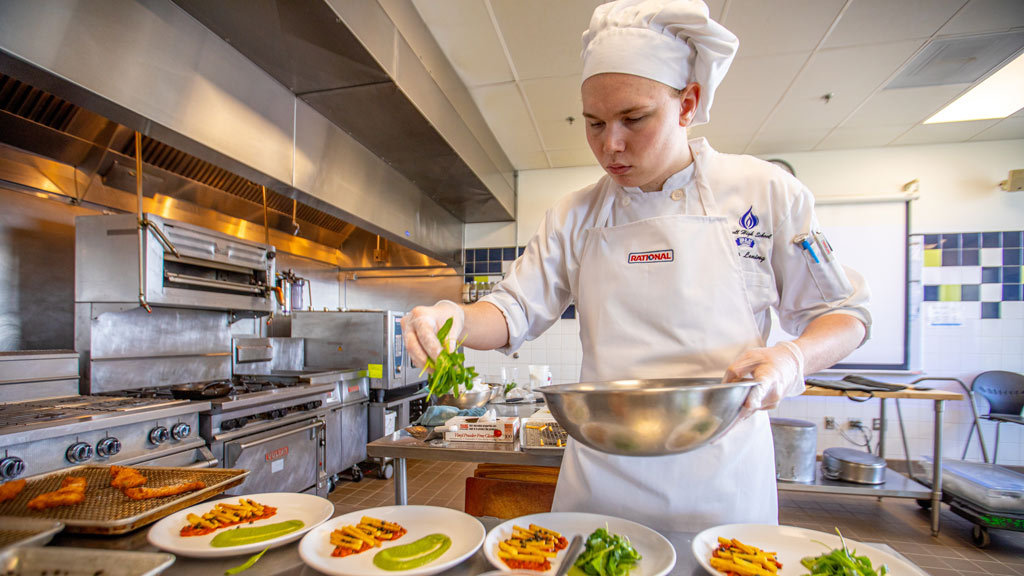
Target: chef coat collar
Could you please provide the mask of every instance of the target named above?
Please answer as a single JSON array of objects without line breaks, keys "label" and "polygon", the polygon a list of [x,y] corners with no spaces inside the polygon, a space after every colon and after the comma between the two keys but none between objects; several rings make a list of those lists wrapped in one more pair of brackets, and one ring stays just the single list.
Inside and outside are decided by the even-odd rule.
[{"label": "chef coat collar", "polygon": [[[654,193],[660,193],[671,192],[678,189],[685,189],[693,183],[695,171],[695,160],[686,167],[668,178],[660,191]],[[648,194],[648,192],[644,192],[640,187],[623,187],[624,191],[631,194]]]}]

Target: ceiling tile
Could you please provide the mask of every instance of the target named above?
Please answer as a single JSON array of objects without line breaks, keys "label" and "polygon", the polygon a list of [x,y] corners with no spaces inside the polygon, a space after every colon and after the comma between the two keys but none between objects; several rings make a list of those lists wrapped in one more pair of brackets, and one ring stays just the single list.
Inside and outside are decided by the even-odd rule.
[{"label": "ceiling tile", "polygon": [[[584,129],[585,124],[581,117],[582,106],[579,88],[580,84],[580,75],[540,79],[520,82],[537,124],[544,147],[546,150],[572,148],[587,144]],[[574,119],[571,124],[567,120],[570,116]]]},{"label": "ceiling tile", "polygon": [[911,126],[922,122],[949,103],[970,86],[967,85],[946,85],[929,87],[888,90],[879,91],[868,99],[847,121],[842,124],[842,128],[860,128],[876,126]]},{"label": "ceiling tile", "polygon": [[549,157],[544,151],[538,150],[533,150],[515,149],[510,155],[510,160],[517,170],[544,169],[557,167],[549,161]]},{"label": "ceiling tile", "polygon": [[971,138],[971,141],[1005,140],[1010,139],[1024,139],[1024,115],[1010,117],[997,122],[991,127],[983,131]]},{"label": "ceiling tile", "polygon": [[515,157],[543,151],[542,145],[533,123],[518,89],[514,83],[479,87],[471,89],[471,94],[476,104],[483,113],[488,125],[515,168],[523,168],[516,161]]},{"label": "ceiling tile", "polygon": [[856,148],[884,147],[897,138],[910,126],[883,126],[849,127],[845,126],[836,130],[816,146],[814,150],[830,150]]},{"label": "ceiling tile", "polygon": [[588,26],[594,8],[602,2],[597,0],[553,1],[549,0],[491,0],[491,5],[520,80],[579,74],[582,68],[580,58],[582,33]]},{"label": "ceiling tile", "polygon": [[466,86],[470,88],[483,85],[512,81],[513,77],[496,31],[484,4],[481,0],[446,0],[442,2],[427,0],[413,0],[414,5],[433,34],[435,39]]},{"label": "ceiling tile", "polygon": [[761,0],[734,0],[728,4],[723,24],[741,40],[738,55],[743,57],[773,55],[801,51],[810,51],[817,46],[844,4],[844,0],[775,0],[768,2]]},{"label": "ceiling tile", "polygon": [[967,141],[994,125],[999,121],[991,120],[973,121],[923,125],[916,126],[894,141],[892,145],[912,145]]},{"label": "ceiling tile", "polygon": [[967,1],[964,0],[853,0],[824,45],[825,48],[857,46],[879,43],[886,43],[910,39],[926,39],[936,33]]},{"label": "ceiling tile", "polygon": [[712,103],[710,122],[713,128],[731,131],[747,131],[751,133],[759,127],[781,98],[808,57],[803,54],[787,55],[752,58],[738,58],[733,64],[723,82],[717,90]]},{"label": "ceiling tile", "polygon": [[1024,26],[1024,3],[1019,0],[972,0],[941,29],[939,34],[971,34],[991,32],[997,30],[1005,30]]},{"label": "ceiling tile", "polygon": [[580,148],[561,149],[549,150],[548,153],[552,166],[556,168],[580,166],[596,166],[597,162],[588,146]]},{"label": "ceiling tile", "polygon": [[[815,55],[766,126],[768,130],[787,130],[793,127],[804,128],[833,128],[853,112],[862,101],[886,81],[916,50],[923,42],[918,40],[893,44],[884,44],[822,51]],[[827,103],[823,97],[826,93],[834,95]]]},{"label": "ceiling tile", "polygon": [[811,151],[818,142],[823,140],[828,133],[827,129],[794,129],[776,132],[764,132],[758,135],[756,139],[747,146],[745,153],[755,155],[790,152]]}]

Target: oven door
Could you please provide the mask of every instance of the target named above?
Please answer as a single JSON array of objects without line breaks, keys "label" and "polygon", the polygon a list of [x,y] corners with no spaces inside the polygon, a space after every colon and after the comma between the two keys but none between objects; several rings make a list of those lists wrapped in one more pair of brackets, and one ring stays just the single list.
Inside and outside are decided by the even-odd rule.
[{"label": "oven door", "polygon": [[227,493],[238,495],[269,492],[310,492],[322,496],[327,495],[327,476],[325,470],[325,421],[319,417],[247,436],[242,436],[224,443],[224,468],[249,469],[250,473],[242,484]]},{"label": "oven door", "polygon": [[[135,462],[134,464],[146,466],[176,467],[195,468],[212,468],[217,466],[219,462],[205,445],[200,447],[157,458]],[[127,465],[123,463],[118,462],[118,464]]]}]

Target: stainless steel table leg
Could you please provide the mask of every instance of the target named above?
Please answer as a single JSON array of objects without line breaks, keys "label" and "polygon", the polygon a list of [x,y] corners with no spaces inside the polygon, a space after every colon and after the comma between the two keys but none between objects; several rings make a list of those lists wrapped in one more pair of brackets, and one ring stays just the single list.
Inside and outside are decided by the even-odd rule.
[{"label": "stainless steel table leg", "polygon": [[932,535],[936,537],[939,533],[939,522],[941,507],[942,488],[941,487],[942,476],[941,457],[942,435],[942,418],[944,410],[944,400],[935,400],[933,460],[933,471],[931,504],[931,521]]},{"label": "stainless steel table leg", "polygon": [[406,466],[406,462],[405,458],[394,458],[395,505],[407,505],[407,489]]}]

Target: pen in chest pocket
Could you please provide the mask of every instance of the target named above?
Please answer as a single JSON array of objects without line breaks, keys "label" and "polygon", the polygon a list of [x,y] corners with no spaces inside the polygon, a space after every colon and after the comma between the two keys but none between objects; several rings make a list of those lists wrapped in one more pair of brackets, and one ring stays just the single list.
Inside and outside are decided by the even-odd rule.
[{"label": "pen in chest pocket", "polygon": [[809,238],[810,234],[801,234],[794,237],[793,242],[810,254],[815,263],[820,263],[820,261]]}]

